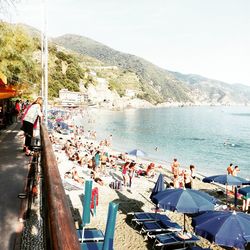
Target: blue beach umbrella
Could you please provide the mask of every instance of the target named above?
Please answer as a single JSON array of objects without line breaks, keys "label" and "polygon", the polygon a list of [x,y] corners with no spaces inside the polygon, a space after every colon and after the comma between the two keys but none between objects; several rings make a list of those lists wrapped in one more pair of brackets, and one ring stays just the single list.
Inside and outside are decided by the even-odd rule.
[{"label": "blue beach umbrella", "polygon": [[229,247],[233,247],[241,249],[245,249],[246,244],[250,241],[250,215],[241,212],[229,211],[209,211],[193,219],[193,224],[195,227],[195,232],[199,235],[207,239],[211,242],[215,242],[216,244]]},{"label": "blue beach umbrella", "polygon": [[58,121],[57,123],[56,121],[57,125],[60,125],[61,129],[65,129],[68,130],[69,128],[68,124],[62,121]]},{"label": "blue beach umbrella", "polygon": [[184,231],[186,231],[185,224],[185,214],[192,214],[210,210],[214,210],[214,207],[216,200],[215,198],[204,192],[196,190],[188,189],[183,189],[177,188],[179,189],[167,189],[161,192],[160,192],[153,197],[153,202],[158,205],[159,208],[162,208],[166,210],[175,211],[179,212],[184,213]]},{"label": "blue beach umbrella", "polygon": [[238,194],[239,193],[247,197],[248,198],[250,198],[250,186],[246,186],[248,187],[241,188],[238,190]]},{"label": "blue beach umbrella", "polygon": [[150,196],[151,201],[153,197],[154,196],[158,193],[164,190],[165,188],[164,182],[164,178],[162,174],[160,174],[157,180]]},{"label": "blue beach umbrella", "polygon": [[250,181],[247,180],[243,178],[236,176],[228,175],[224,174],[226,175],[216,175],[208,177],[206,177],[201,181],[208,183],[214,182],[226,185],[236,185],[234,186],[245,185],[250,184]]},{"label": "blue beach umbrella", "polygon": [[[247,180],[243,178],[236,176],[234,176],[225,174],[223,175],[218,175],[207,177],[205,177],[202,181],[206,183],[216,182],[221,184],[226,185],[226,203],[228,203],[227,189],[227,185],[231,185],[236,186],[245,185],[250,184],[250,181]],[[236,208],[237,205],[237,187],[235,189],[235,197],[234,202]]]},{"label": "blue beach umbrella", "polygon": [[143,157],[147,155],[147,153],[139,149],[135,149],[127,153],[129,154],[129,155],[137,157]]},{"label": "blue beach umbrella", "polygon": [[118,209],[118,204],[113,202],[110,202],[109,204],[108,215],[107,220],[105,233],[103,247],[102,249],[105,250],[113,249],[114,236],[116,220],[116,217]]},{"label": "blue beach umbrella", "polygon": [[47,125],[48,129],[52,130],[54,128],[53,123],[49,120],[48,119],[48,124]]},{"label": "blue beach umbrella", "polygon": [[83,226],[82,233],[82,239],[83,241],[84,231],[84,227],[88,224],[90,223],[90,208],[92,192],[92,181],[90,180],[86,180],[85,183],[84,204],[83,205],[82,225]]}]

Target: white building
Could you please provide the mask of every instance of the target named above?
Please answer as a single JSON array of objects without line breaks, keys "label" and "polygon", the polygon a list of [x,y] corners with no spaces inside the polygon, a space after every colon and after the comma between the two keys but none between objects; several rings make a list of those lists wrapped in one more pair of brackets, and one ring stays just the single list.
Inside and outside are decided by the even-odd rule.
[{"label": "white building", "polygon": [[59,98],[61,105],[66,106],[77,106],[84,102],[84,94],[80,92],[76,92],[70,91],[67,89],[61,89],[59,92]]}]

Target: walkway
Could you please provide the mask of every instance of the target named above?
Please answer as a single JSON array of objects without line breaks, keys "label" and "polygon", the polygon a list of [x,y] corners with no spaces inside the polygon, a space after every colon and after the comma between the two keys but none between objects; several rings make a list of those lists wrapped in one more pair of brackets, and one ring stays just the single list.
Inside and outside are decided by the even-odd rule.
[{"label": "walkway", "polygon": [[0,249],[11,250],[13,249],[16,238],[16,236],[20,231],[22,227],[22,223],[19,222],[19,215],[20,207],[21,203],[19,198],[17,197],[19,193],[23,192],[25,181],[27,175],[28,163],[28,158],[22,152],[22,141],[18,138],[17,134],[19,131],[20,124],[13,124],[5,130],[0,130],[0,198]]}]

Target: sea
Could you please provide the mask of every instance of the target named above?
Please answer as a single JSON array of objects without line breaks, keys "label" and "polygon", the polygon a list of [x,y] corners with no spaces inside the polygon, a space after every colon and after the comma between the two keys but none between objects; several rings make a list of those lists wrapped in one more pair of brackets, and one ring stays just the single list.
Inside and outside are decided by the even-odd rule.
[{"label": "sea", "polygon": [[134,149],[138,149],[143,150],[146,154],[145,158],[170,166],[174,158],[177,158],[180,163],[181,167],[186,168],[191,164],[195,165],[197,171],[206,176],[226,173],[226,169],[230,163],[239,166],[240,170],[238,176],[250,179],[250,107],[246,106],[185,106],[183,107],[174,107],[143,109],[129,109],[122,111],[112,111],[93,109],[89,110],[83,119],[79,118],[78,122],[83,125],[85,130],[95,130],[99,140],[108,139],[112,134],[112,144],[114,149],[124,152],[128,152]]}]

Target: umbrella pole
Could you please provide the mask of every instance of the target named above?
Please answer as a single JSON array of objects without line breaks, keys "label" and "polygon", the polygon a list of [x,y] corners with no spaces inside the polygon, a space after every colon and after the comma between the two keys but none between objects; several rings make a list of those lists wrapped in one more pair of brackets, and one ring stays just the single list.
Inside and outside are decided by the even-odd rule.
[{"label": "umbrella pole", "polygon": [[228,188],[227,187],[227,183],[226,186],[226,191],[225,189],[226,195],[226,204],[228,207],[228,197],[227,194],[228,196],[227,192]]},{"label": "umbrella pole", "polygon": [[186,217],[185,219],[186,214],[184,212],[184,233],[186,233]]},{"label": "umbrella pole", "polygon": [[84,236],[85,224],[82,229],[82,232],[81,243],[83,243]]},{"label": "umbrella pole", "polygon": [[234,196],[234,204],[236,210],[237,207],[237,197],[238,193],[237,186],[235,186],[235,189],[234,193],[235,191]]}]

